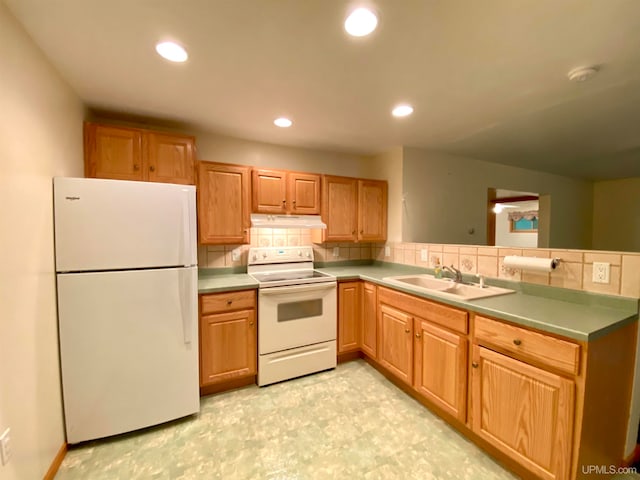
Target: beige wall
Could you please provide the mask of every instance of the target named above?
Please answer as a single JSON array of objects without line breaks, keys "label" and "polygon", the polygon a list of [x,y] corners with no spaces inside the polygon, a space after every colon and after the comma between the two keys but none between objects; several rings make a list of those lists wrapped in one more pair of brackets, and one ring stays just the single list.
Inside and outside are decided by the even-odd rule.
[{"label": "beige wall", "polygon": [[65,439],[64,434],[59,370],[53,244],[52,201],[52,175],[79,176],[83,175],[82,158],[82,123],[84,112],[80,101],[34,45],[4,5],[0,2],[0,164],[0,429],[11,428],[13,458],[8,465],[0,468],[2,480],[42,478]]},{"label": "beige wall", "polygon": [[[533,192],[551,196],[549,246],[556,248],[578,248],[587,249],[591,247],[592,182],[467,158],[412,148],[404,148],[403,161],[403,184],[405,200],[402,240],[409,242],[450,243],[461,244],[486,244],[486,213],[487,189],[491,187],[519,191]],[[471,228],[475,233],[469,234]]]},{"label": "beige wall", "polygon": [[225,163],[242,164],[265,168],[287,169],[315,173],[360,177],[367,177],[369,166],[368,158],[360,155],[340,153],[303,148],[283,146],[229,137],[203,132],[195,132],[197,139],[198,159]]},{"label": "beige wall", "polygon": [[640,251],[640,177],[624,179],[595,182],[594,187],[593,212],[593,248],[607,250]]}]

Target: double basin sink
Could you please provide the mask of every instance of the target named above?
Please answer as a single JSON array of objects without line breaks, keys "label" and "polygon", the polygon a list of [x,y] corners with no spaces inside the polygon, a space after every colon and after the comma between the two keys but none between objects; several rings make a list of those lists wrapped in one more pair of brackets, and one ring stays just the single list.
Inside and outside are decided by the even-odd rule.
[{"label": "double basin sink", "polygon": [[489,286],[472,283],[463,283],[455,282],[449,279],[440,279],[428,274],[415,274],[413,275],[406,275],[386,277],[383,280],[403,286],[411,287],[432,294],[462,300],[470,300],[484,298],[513,293],[514,290],[507,289],[493,286]]}]

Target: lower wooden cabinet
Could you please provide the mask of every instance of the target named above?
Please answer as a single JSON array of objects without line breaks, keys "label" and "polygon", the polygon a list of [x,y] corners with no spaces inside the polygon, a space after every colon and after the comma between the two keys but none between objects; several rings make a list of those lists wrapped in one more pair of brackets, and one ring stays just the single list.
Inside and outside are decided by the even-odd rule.
[{"label": "lower wooden cabinet", "polygon": [[255,302],[255,291],[246,291],[228,293],[200,295],[200,386],[204,387],[218,383],[256,375],[257,345],[257,332]]},{"label": "lower wooden cabinet", "polygon": [[338,303],[338,326],[337,331],[338,335],[337,348],[338,353],[345,353],[358,350],[360,346],[361,301],[361,294],[362,286],[360,281],[354,282],[344,282],[339,284],[338,289],[339,302]]},{"label": "lower wooden cabinet", "polygon": [[466,422],[467,386],[467,358],[468,342],[465,336],[447,330],[420,318],[414,318],[414,388],[421,394],[462,422]]},{"label": "lower wooden cabinet", "polygon": [[370,357],[374,359],[378,359],[378,347],[377,308],[377,285],[367,282],[362,283],[362,307],[361,330],[361,350]]},{"label": "lower wooden cabinet", "polygon": [[551,480],[564,480],[569,478],[571,466],[572,436],[574,423],[575,385],[574,381],[495,352],[486,348],[475,345],[473,349],[472,378],[472,399],[473,431],[490,443],[510,456],[541,478]]},{"label": "lower wooden cabinet", "polygon": [[379,306],[379,320],[381,344],[379,354],[379,363],[386,368],[397,377],[406,383],[412,386],[413,376],[413,320],[412,316],[398,309],[383,304]]}]

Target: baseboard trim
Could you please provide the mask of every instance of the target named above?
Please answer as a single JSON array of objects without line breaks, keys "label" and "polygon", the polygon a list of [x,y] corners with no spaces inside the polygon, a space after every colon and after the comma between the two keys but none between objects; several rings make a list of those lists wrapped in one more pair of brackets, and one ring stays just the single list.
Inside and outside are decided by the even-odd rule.
[{"label": "baseboard trim", "polygon": [[625,467],[629,467],[638,462],[640,462],[640,445],[636,445],[636,446],[632,452],[628,457],[623,460],[622,466]]},{"label": "baseboard trim", "polygon": [[356,351],[347,352],[345,353],[341,353],[337,355],[337,362],[338,364],[358,359],[363,357],[363,356],[360,350],[356,350]]},{"label": "baseboard trim", "polygon": [[48,470],[44,476],[42,480],[53,480],[60,466],[66,455],[67,451],[67,444],[68,443],[64,442],[57,453],[52,462]]},{"label": "baseboard trim", "polygon": [[213,394],[222,392],[232,390],[256,383],[256,377],[254,374],[253,376],[243,377],[214,384],[200,387],[200,397],[207,396]]}]

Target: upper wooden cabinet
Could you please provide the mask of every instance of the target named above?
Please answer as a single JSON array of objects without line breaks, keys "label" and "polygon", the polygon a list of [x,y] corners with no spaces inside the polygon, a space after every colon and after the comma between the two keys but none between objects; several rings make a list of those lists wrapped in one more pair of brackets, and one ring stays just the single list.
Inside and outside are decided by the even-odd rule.
[{"label": "upper wooden cabinet", "polygon": [[327,229],[322,231],[322,241],[386,241],[387,223],[387,182],[325,175],[322,182],[322,217],[327,225]]},{"label": "upper wooden cabinet", "polygon": [[358,240],[367,242],[374,241],[382,241],[386,239],[387,225],[387,181],[365,180],[358,180]]},{"label": "upper wooden cabinet", "polygon": [[236,244],[249,243],[250,215],[250,167],[201,161],[198,165],[197,195],[199,240],[200,244]]},{"label": "upper wooden cabinet", "polygon": [[280,170],[260,169],[252,169],[252,211],[256,213],[285,214],[320,214],[320,175]]},{"label": "upper wooden cabinet", "polygon": [[84,137],[85,141],[85,175],[89,177],[126,180],[148,181],[183,184],[194,184],[195,137],[155,132],[141,129],[90,123],[85,123]]}]

